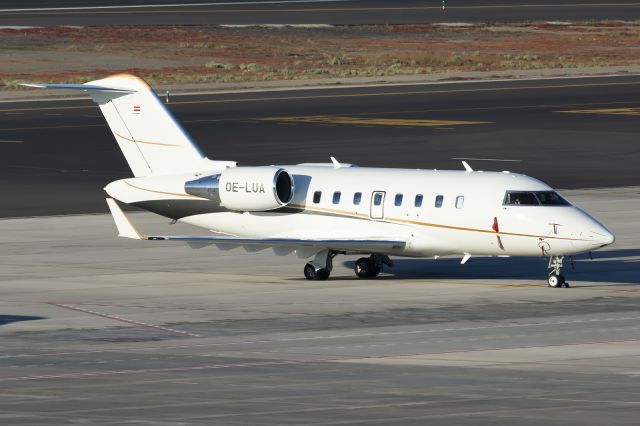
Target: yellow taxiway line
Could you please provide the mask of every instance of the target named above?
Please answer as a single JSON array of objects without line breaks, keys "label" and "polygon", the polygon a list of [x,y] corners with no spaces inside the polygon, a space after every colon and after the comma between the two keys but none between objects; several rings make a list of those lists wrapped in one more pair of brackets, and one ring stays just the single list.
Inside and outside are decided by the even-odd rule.
[{"label": "yellow taxiway line", "polygon": [[353,125],[384,126],[411,126],[430,127],[479,124],[490,124],[493,122],[477,121],[442,120],[420,119],[382,118],[355,117],[345,116],[332,116],[318,115],[316,116],[291,116],[262,118],[261,121],[269,121],[292,122],[332,124]]},{"label": "yellow taxiway line", "polygon": [[628,107],[630,108],[620,108],[598,109],[586,109],[570,110],[554,111],[561,113],[584,114],[592,114],[615,115],[636,116],[640,116],[640,108]]}]

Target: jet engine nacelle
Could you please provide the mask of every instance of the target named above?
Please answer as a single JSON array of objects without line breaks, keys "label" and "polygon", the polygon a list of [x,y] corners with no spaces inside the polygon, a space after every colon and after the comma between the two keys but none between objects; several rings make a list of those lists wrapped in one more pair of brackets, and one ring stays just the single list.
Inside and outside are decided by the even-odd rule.
[{"label": "jet engine nacelle", "polygon": [[292,200],[294,193],[294,181],[292,177],[285,169],[276,167],[234,167],[225,170],[218,175],[207,176],[193,181],[185,182],[185,191],[189,194],[212,200],[225,209],[237,211],[264,211],[273,210],[285,206]]}]

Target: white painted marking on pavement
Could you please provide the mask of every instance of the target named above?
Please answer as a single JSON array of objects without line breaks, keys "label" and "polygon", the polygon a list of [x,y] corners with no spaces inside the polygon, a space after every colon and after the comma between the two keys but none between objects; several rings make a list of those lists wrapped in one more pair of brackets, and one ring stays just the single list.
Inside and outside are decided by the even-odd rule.
[{"label": "white painted marking on pavement", "polygon": [[461,157],[454,157],[453,160],[464,160],[483,161],[487,161],[508,162],[521,162],[524,160],[516,159],[506,159],[486,158],[481,158]]},{"label": "white painted marking on pavement", "polygon": [[[195,344],[189,345],[172,345],[160,347],[139,347],[131,349],[137,351],[146,351],[202,348],[229,345],[244,345],[301,341],[314,341],[360,337],[373,337],[393,335],[411,335],[431,333],[486,330],[495,329],[504,329],[526,327],[538,327],[551,326],[555,327],[560,325],[594,323],[602,322],[640,320],[640,316],[631,316],[627,317],[617,317],[583,319],[560,321],[537,322],[510,324],[502,324],[483,326],[457,327],[402,331],[396,331],[369,333],[360,333],[340,334],[325,336],[317,336],[263,339],[233,341]],[[0,354],[0,359],[37,357],[42,356],[52,356],[75,355],[126,351],[123,347],[116,349],[105,349],[89,351],[49,352],[34,354]]]},{"label": "white painted marking on pavement", "polygon": [[0,9],[0,12],[21,12],[54,11],[94,10],[123,9],[167,8],[193,7],[204,6],[218,6],[241,5],[281,4],[298,3],[324,3],[351,2],[355,0],[273,0],[269,1],[239,1],[217,2],[195,3],[152,4],[138,5],[121,5],[99,6],[54,7],[44,8]]},{"label": "white painted marking on pavement", "polygon": [[369,355],[355,356],[335,356],[305,360],[289,360],[267,361],[223,364],[210,364],[179,367],[115,370],[103,370],[83,372],[75,372],[55,374],[10,377],[0,378],[0,382],[58,379],[67,379],[132,374],[152,374],[218,369],[231,369],[253,367],[294,365],[315,364],[338,362],[351,362],[397,358],[408,358],[420,356],[438,355],[464,353],[500,351],[505,351],[517,349],[529,349],[611,344],[615,343],[638,342],[638,339],[624,339],[622,340],[615,340],[593,341],[576,343],[494,347],[489,348],[458,350],[404,354],[395,354],[376,356]]}]

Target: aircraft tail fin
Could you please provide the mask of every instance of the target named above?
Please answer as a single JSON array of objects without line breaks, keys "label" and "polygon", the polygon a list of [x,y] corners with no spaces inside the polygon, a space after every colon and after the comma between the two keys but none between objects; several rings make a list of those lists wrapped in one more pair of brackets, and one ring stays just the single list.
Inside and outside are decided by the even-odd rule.
[{"label": "aircraft tail fin", "polygon": [[30,87],[83,90],[88,92],[100,108],[135,177],[155,175],[174,174],[193,171],[200,165],[205,157],[200,150],[147,83],[139,77],[127,74],[119,74],[84,84],[24,84]]}]

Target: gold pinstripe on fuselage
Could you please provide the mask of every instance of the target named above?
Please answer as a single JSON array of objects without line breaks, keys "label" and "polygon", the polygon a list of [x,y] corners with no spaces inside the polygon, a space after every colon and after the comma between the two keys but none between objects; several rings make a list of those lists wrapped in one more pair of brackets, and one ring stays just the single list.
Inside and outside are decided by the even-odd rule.
[{"label": "gold pinstripe on fuselage", "polygon": [[[431,223],[397,218],[387,217],[383,219],[370,219],[390,223],[401,223],[421,226],[438,228],[472,232],[486,233],[495,235],[512,236],[549,239],[573,241],[588,241],[590,240],[572,238],[548,236],[529,234],[505,232],[497,232],[493,230],[488,230]],[[365,218],[370,220],[369,215],[361,213],[316,207],[312,208],[304,205],[290,205],[287,207],[298,208],[303,211],[327,213],[342,217],[346,217]]]}]

